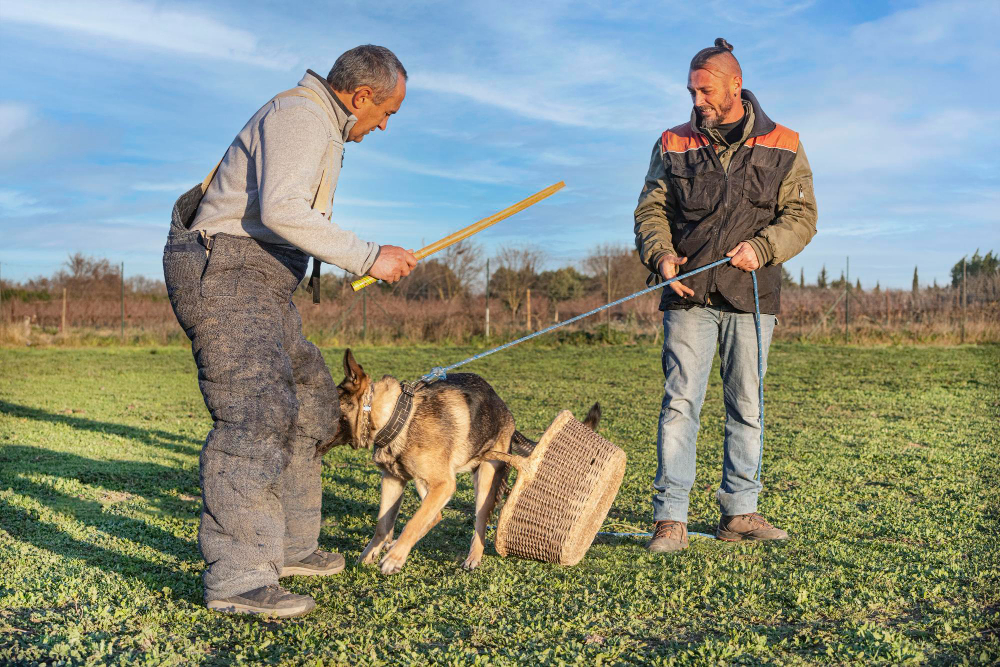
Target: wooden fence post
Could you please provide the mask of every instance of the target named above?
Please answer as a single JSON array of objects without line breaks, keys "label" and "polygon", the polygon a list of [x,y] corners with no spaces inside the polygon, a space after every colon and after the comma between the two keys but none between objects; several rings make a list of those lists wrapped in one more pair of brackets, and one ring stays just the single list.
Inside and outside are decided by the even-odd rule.
[{"label": "wooden fence post", "polygon": [[66,330],[67,301],[67,291],[65,287],[62,290],[62,304],[61,315],[60,334],[65,336]]},{"label": "wooden fence post", "polygon": [[962,265],[962,277],[961,300],[961,333],[960,342],[965,343],[966,327],[966,317],[967,295],[967,284],[966,279],[967,275],[966,264],[966,260],[963,256]]},{"label": "wooden fence post", "polygon": [[[610,254],[607,259],[607,303],[611,303],[611,272],[610,274],[611,263]],[[611,314],[610,308],[606,310],[606,325],[610,331],[610,324]]]},{"label": "wooden fence post", "polygon": [[849,342],[849,331],[850,309],[850,286],[849,263],[849,258],[848,256],[846,262],[845,285],[845,322],[844,337],[845,343]]},{"label": "wooden fence post", "polygon": [[530,331],[531,325],[531,290],[529,287],[526,291],[526,326]]}]

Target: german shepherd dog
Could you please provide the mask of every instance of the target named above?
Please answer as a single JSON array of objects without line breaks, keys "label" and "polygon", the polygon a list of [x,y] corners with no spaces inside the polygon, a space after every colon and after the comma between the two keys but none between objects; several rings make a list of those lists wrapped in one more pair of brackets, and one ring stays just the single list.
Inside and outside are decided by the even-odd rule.
[{"label": "german shepherd dog", "polygon": [[[475,374],[457,373],[419,388],[414,395],[410,413],[396,438],[387,446],[374,448],[373,461],[382,471],[380,506],[375,534],[360,555],[360,563],[374,564],[385,548],[389,549],[379,562],[382,573],[387,575],[399,572],[415,544],[442,519],[441,512],[456,490],[456,475],[472,471],[475,495],[475,529],[469,553],[462,566],[470,571],[479,565],[483,556],[487,523],[498,499],[506,489],[508,464],[487,458],[491,452],[510,453],[512,438],[520,445],[516,449],[530,449],[534,444],[515,430],[515,421],[509,409],[487,382]],[[349,444],[356,449],[373,447],[376,433],[389,421],[402,390],[398,380],[388,375],[375,382],[356,361],[348,348],[343,359],[345,377],[338,387],[342,415],[335,444]],[[406,482],[412,479],[422,503],[396,540],[391,541]],[[600,418],[600,408],[596,403],[584,423],[594,429]]]}]

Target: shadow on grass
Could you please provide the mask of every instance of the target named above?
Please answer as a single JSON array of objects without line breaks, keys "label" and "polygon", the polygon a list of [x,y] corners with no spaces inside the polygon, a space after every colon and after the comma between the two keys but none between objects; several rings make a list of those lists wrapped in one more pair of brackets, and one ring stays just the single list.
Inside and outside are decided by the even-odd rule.
[{"label": "shadow on grass", "polygon": [[[26,445],[7,445],[0,452],[0,486],[27,497],[76,522],[89,534],[94,529],[113,538],[127,540],[170,557],[193,564],[200,560],[196,543],[139,519],[120,514],[116,509],[137,496],[141,496],[173,519],[191,518],[198,510],[176,497],[198,482],[190,472],[151,463],[120,461],[103,461]],[[0,501],[0,514],[3,518],[3,527],[13,537],[38,548],[70,558],[83,560],[95,567],[139,579],[154,593],[166,586],[192,593],[198,589],[197,575],[137,553],[125,553],[74,537],[35,509],[16,506],[7,501]],[[99,487],[110,495],[107,503],[74,495],[58,488],[59,484],[47,484],[29,479],[35,474],[76,480]]]},{"label": "shadow on grass", "polygon": [[0,414],[29,419],[42,422],[65,425],[75,429],[111,435],[118,435],[148,445],[156,446],[187,454],[195,453],[191,446],[201,448],[202,442],[192,438],[157,429],[147,429],[109,422],[105,422],[74,416],[48,412],[40,409],[0,400]]}]

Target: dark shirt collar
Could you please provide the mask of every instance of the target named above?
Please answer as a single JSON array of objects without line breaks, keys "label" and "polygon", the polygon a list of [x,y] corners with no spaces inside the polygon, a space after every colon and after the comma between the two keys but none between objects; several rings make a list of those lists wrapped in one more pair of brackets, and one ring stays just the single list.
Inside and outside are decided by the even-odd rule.
[{"label": "dark shirt collar", "polygon": [[307,69],[307,74],[311,75],[321,82],[323,90],[328,93],[331,100],[349,117],[353,115],[353,114],[335,93],[325,77],[323,77],[310,69]]}]

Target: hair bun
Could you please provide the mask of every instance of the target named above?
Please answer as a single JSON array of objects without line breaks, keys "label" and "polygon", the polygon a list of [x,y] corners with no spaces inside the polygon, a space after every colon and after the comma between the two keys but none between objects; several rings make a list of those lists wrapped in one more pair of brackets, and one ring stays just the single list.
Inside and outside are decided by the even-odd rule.
[{"label": "hair bun", "polygon": [[725,49],[730,52],[734,51],[733,50],[733,46],[728,42],[724,39],[720,37],[715,39],[714,44],[717,47]]}]

